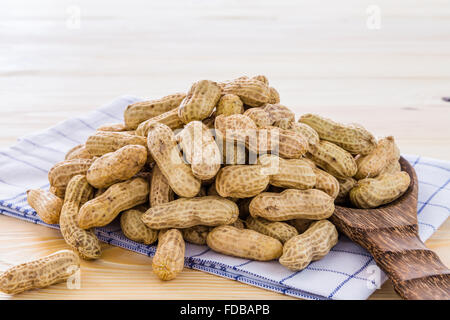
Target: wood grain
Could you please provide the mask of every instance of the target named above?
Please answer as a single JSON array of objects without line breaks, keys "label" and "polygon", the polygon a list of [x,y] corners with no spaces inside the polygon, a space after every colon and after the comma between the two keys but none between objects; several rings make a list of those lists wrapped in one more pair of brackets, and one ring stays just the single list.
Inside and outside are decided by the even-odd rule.
[{"label": "wood grain", "polygon": [[[281,94],[281,102],[294,109],[297,115],[311,111],[343,122],[359,122],[379,136],[394,135],[402,152],[450,160],[449,103],[442,100],[442,96],[449,96],[450,64],[450,7],[447,0],[375,1],[381,11],[381,29],[370,30],[366,27],[368,3],[356,0],[311,2],[307,1],[232,0],[168,1],[155,2],[130,0],[125,3],[105,1],[70,0],[2,0],[0,14],[0,147],[8,147],[20,136],[44,129],[68,118],[85,113],[123,94],[131,94],[156,98],[179,91],[187,91],[192,82],[201,79],[225,80],[242,75],[265,74]],[[62,285],[19,295],[17,299],[93,298],[180,299],[185,298],[216,299],[290,299],[285,296],[193,270],[184,270],[175,282],[162,283],[151,275],[149,258],[118,248],[107,246],[103,260],[83,264],[82,289],[69,291]],[[66,247],[57,231],[0,215],[0,270],[31,257],[38,257]],[[450,219],[426,242],[426,246],[435,251],[446,265],[450,265]],[[372,299],[398,299],[388,282],[372,295]],[[80,28],[73,28],[74,8],[81,11]]]}]

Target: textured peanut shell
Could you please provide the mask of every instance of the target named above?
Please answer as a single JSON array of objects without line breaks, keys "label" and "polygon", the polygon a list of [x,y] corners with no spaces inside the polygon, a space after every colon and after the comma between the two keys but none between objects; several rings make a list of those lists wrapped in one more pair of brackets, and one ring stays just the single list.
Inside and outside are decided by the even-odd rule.
[{"label": "textured peanut shell", "polygon": [[130,209],[123,212],[120,218],[120,223],[122,231],[126,237],[134,241],[146,244],[151,244],[155,242],[158,238],[158,231],[149,228],[142,222],[141,218],[144,212],[134,209]]},{"label": "textured peanut shell", "polygon": [[244,104],[253,107],[257,107],[261,106],[265,104],[269,101],[270,97],[270,92],[269,88],[266,83],[255,79],[243,78],[238,78],[226,84],[225,85],[222,90],[224,94],[234,94],[240,97]]},{"label": "textured peanut shell", "polygon": [[77,175],[71,179],[67,188],[66,194],[59,221],[61,233],[64,239],[68,245],[78,252],[83,259],[98,259],[101,255],[101,248],[100,243],[96,236],[92,230],[84,230],[79,227],[77,219],[82,201],[92,195],[93,189],[88,183],[85,176]]},{"label": "textured peanut shell", "polygon": [[170,128],[163,124],[155,123],[148,132],[147,143],[148,149],[162,173],[166,178],[170,186],[175,193],[182,197],[193,197],[197,195],[200,190],[201,185],[200,180],[194,176],[189,165],[184,162],[178,149],[176,140],[174,134]]},{"label": "textured peanut shell", "polygon": [[[207,195],[212,196],[220,196],[216,189],[215,180],[207,189],[206,191]],[[236,202],[240,199],[238,198],[231,197],[227,197],[225,198],[234,202]]]},{"label": "textured peanut shell", "polygon": [[102,125],[95,130],[100,131],[104,131],[115,132],[119,132],[128,131],[128,129],[124,123],[108,123],[110,124],[106,124]]},{"label": "textured peanut shell", "polygon": [[380,175],[385,173],[389,173],[393,174],[401,171],[401,166],[399,161],[398,160],[394,160],[389,163],[381,170]]},{"label": "textured peanut shell", "polygon": [[354,176],[358,170],[357,165],[353,157],[350,153],[338,146],[330,142],[323,140],[321,140],[318,144],[314,145],[310,145],[309,150],[308,157],[312,160],[320,167],[337,178],[345,179],[345,178]]},{"label": "textured peanut shell", "polygon": [[182,128],[184,124],[181,120],[178,115],[178,108],[174,109],[166,112],[158,116],[149,119],[141,123],[136,130],[136,135],[140,136],[147,137],[149,130],[154,123],[158,122],[167,125],[170,129],[174,130]]},{"label": "textured peanut shell", "polygon": [[258,232],[265,235],[269,236],[278,240],[282,243],[284,243],[291,238],[299,234],[298,233],[294,226],[292,226],[287,223],[283,222],[274,222],[261,218],[257,218],[250,216],[246,220],[245,224],[247,228]]},{"label": "textured peanut shell", "polygon": [[136,129],[139,124],[149,119],[160,115],[166,112],[176,108],[180,105],[181,101],[185,98],[186,94],[182,93],[177,93],[155,100],[145,101],[132,104],[127,107],[124,113],[124,119],[126,127],[130,130]]},{"label": "textured peanut shell", "polygon": [[68,151],[65,157],[65,160],[82,159],[91,159],[94,157],[93,155],[89,153],[84,144],[79,144],[81,145],[78,145]]},{"label": "textured peanut shell", "polygon": [[43,222],[50,224],[58,224],[63,202],[63,200],[52,193],[41,189],[33,189],[27,191],[27,199],[28,203],[36,212]]},{"label": "textured peanut shell", "polygon": [[268,103],[271,104],[276,104],[280,103],[280,96],[277,90],[273,87],[269,87],[269,99]]},{"label": "textured peanut shell", "polygon": [[144,137],[133,135],[123,132],[116,132],[98,131],[89,137],[86,142],[86,148],[92,155],[97,156],[101,156],[107,153],[113,152],[127,145],[137,145],[146,146],[146,140]]},{"label": "textured peanut shell", "polygon": [[262,82],[267,85],[269,85],[269,81],[267,77],[264,75],[257,75],[250,78],[253,79],[254,79]]},{"label": "textured peanut shell", "polygon": [[284,192],[278,193],[264,192],[253,198],[249,206],[250,214],[254,217],[261,217],[271,221],[284,221],[301,218],[315,220],[325,219],[332,215],[334,211],[334,199],[324,192],[316,189],[303,190],[287,189]]},{"label": "textured peanut shell", "polygon": [[148,201],[149,189],[149,185],[148,181],[142,178],[134,178],[124,182],[117,183],[111,186],[101,195],[89,201],[82,206],[78,215],[78,224],[82,229],[86,229],[94,227],[104,226],[110,223],[120,212],[144,203]]},{"label": "textured peanut shell", "polygon": [[259,165],[235,165],[231,166],[226,166],[220,170],[216,177],[215,186],[218,193],[221,197],[245,198],[252,197],[264,191],[269,183],[270,179],[269,175],[262,173],[263,166]]},{"label": "textured peanut shell", "polygon": [[360,125],[354,124],[345,125],[323,117],[313,114],[304,114],[299,120],[299,121],[308,125],[316,131],[321,139],[329,141],[341,147],[352,154],[368,154],[376,147],[376,140],[373,135]]},{"label": "textured peanut shell", "polygon": [[382,171],[386,167],[393,161],[398,161],[400,157],[400,151],[396,145],[393,137],[391,136],[379,140],[376,148],[371,151],[368,155],[359,157],[356,161],[358,168],[355,178],[358,180],[366,178],[370,178],[378,176]]},{"label": "textured peanut shell", "polygon": [[158,243],[155,255],[152,260],[152,267],[153,271],[158,277],[160,279],[165,281],[174,279],[183,269],[184,265],[185,245],[181,232],[176,229],[171,229],[169,230],[160,232],[158,239]]},{"label": "textured peanut shell", "polygon": [[297,189],[310,189],[314,187],[316,183],[316,175],[312,168],[302,159],[290,159],[286,160],[273,155],[263,155],[258,158],[258,163],[270,172],[270,184],[277,187]]},{"label": "textured peanut shell", "polygon": [[237,95],[231,94],[224,94],[219,100],[216,107],[216,115],[222,115],[228,116],[234,114],[242,114],[244,111],[243,103]]},{"label": "textured peanut shell", "polygon": [[271,120],[274,125],[277,126],[281,120],[285,119],[291,123],[295,121],[295,114],[287,107],[283,105],[279,104],[266,104],[263,109],[268,113]]},{"label": "textured peanut shell", "polygon": [[344,205],[348,203],[350,190],[357,185],[357,181],[353,178],[348,178],[344,179],[338,179],[339,185],[339,191],[338,195],[335,199],[335,203],[337,204]]},{"label": "textured peanut shell", "polygon": [[146,147],[138,145],[129,145],[124,147],[123,147],[114,152],[108,153],[95,160],[87,172],[86,176],[89,183],[96,188],[106,188],[117,182],[128,180],[141,171],[147,160],[147,151]]},{"label": "textured peanut shell", "polygon": [[358,181],[357,186],[350,191],[350,199],[353,205],[359,208],[374,208],[391,202],[400,197],[408,188],[410,184],[410,176],[405,171],[392,174],[386,173],[374,178],[369,178]]},{"label": "textured peanut shell", "polygon": [[221,90],[217,83],[209,80],[203,80],[196,82],[192,85],[185,98],[181,103],[178,110],[179,118],[186,124],[191,121],[198,120],[200,121],[210,116],[221,96]]},{"label": "textured peanut shell", "polygon": [[71,178],[76,175],[86,175],[87,171],[94,161],[90,159],[75,159],[71,160],[66,160],[59,162],[53,166],[50,170],[48,174],[48,178],[51,186],[57,188],[66,188]]},{"label": "textured peanut shell", "polygon": [[306,124],[298,122],[293,122],[292,124],[291,122],[290,130],[294,131],[300,134],[304,137],[305,137],[308,142],[308,144],[313,145],[319,143],[320,139],[318,133],[312,128]]},{"label": "textured peanut shell", "polygon": [[313,170],[315,174],[316,178],[316,183],[314,187],[317,189],[321,190],[328,194],[328,195],[334,199],[338,196],[340,186],[338,180],[333,176],[325,171],[318,168],[314,168]]},{"label": "textured peanut shell", "polygon": [[154,166],[151,181],[150,187],[149,200],[151,207],[153,207],[168,202],[173,201],[174,197],[174,193],[167,181],[166,177],[162,173],[158,166],[156,165]]},{"label": "textured peanut shell", "polygon": [[228,255],[254,260],[263,261],[268,261],[276,259],[280,257],[282,253],[282,245],[280,241],[271,237],[267,236],[255,231],[248,229],[241,229],[231,226],[219,226],[210,231],[207,237],[207,245],[214,251]]},{"label": "textured peanut shell", "polygon": [[262,108],[248,108],[243,114],[248,117],[252,119],[259,129],[260,128],[264,128],[273,124],[273,122],[268,112],[266,111]]},{"label": "textured peanut shell", "polygon": [[182,131],[176,136],[178,142],[188,163],[190,164],[193,175],[200,180],[207,180],[211,179],[216,175],[220,168],[222,160],[220,151],[210,130],[200,121],[192,121],[186,125]]},{"label": "textured peanut shell", "polygon": [[51,193],[57,196],[58,198],[63,199],[64,199],[66,190],[66,187],[58,187],[50,186],[49,191]]},{"label": "textured peanut shell", "polygon": [[206,239],[208,234],[212,228],[207,226],[198,225],[189,228],[185,228],[180,230],[182,232],[183,238],[185,241],[191,243],[199,245],[205,245],[206,243]]},{"label": "textured peanut shell", "polygon": [[[280,157],[287,159],[298,159],[302,157],[308,150],[308,142],[304,136],[294,131],[292,131],[274,127],[268,127],[268,136],[267,141],[271,141],[273,139],[278,139],[279,142],[278,147],[278,153]],[[261,129],[262,131],[266,129]]]},{"label": "textured peanut shell", "polygon": [[70,250],[61,250],[52,254],[36,260],[31,261],[11,267],[0,275],[0,291],[12,295],[21,293],[28,290],[47,287],[53,284],[61,282],[67,279],[78,271],[80,266],[80,261],[77,254]]},{"label": "textured peanut shell", "polygon": [[233,223],[238,218],[239,210],[236,204],[229,200],[215,196],[204,196],[206,197],[186,198],[182,198],[163,204],[153,207],[146,211],[141,220],[150,228],[154,229],[177,228],[188,228],[196,225],[213,226],[223,225]]},{"label": "textured peanut shell", "polygon": [[334,225],[327,220],[322,220],[313,223],[305,232],[288,240],[284,245],[283,249],[283,253],[279,260],[282,265],[293,271],[298,271],[305,268],[313,261],[321,259],[330,251],[332,247],[336,245],[338,240],[338,233]]}]

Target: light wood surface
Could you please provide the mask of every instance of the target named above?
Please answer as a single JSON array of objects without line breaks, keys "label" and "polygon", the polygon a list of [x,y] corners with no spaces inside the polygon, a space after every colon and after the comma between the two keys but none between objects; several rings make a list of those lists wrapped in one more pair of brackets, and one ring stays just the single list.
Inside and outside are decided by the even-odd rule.
[{"label": "light wood surface", "polygon": [[[0,147],[8,147],[20,136],[46,128],[68,118],[82,114],[123,94],[157,97],[174,92],[186,91],[193,81],[204,78],[222,80],[244,75],[265,74],[280,93],[283,103],[293,108],[297,114],[314,112],[340,120],[361,123],[378,136],[394,135],[403,153],[416,154],[450,160],[450,104],[441,99],[450,94],[450,0],[374,1],[240,1],[234,0],[196,1],[77,1],[45,0],[41,1],[1,0],[0,8]],[[176,281],[162,283],[151,274],[150,258],[118,248],[106,246],[103,259],[93,262],[83,262],[81,290],[67,290],[62,284],[20,295],[14,299],[129,299],[180,299],[187,298],[210,299],[289,299],[289,297],[186,268]],[[9,218],[0,215],[0,270],[27,259],[38,257],[66,247],[58,231]],[[450,265],[450,221],[448,220],[425,244],[436,251],[446,265]],[[374,3],[381,11],[379,29],[369,29],[366,24],[371,10]],[[388,281],[383,287],[372,295],[371,299],[398,299]],[[8,295],[0,294],[0,298],[11,299]],[[76,21],[80,11],[79,29]]]}]

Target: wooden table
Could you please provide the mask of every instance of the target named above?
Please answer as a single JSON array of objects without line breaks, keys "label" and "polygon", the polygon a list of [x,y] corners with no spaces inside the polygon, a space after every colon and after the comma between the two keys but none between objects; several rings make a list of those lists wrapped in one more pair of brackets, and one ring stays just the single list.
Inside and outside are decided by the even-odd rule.
[{"label": "wooden table", "polygon": [[[394,135],[403,153],[418,154],[450,160],[450,104],[441,98],[450,94],[450,2],[440,0],[376,1],[377,7],[368,7],[368,3],[356,0],[344,1],[237,1],[215,0],[150,2],[134,0],[122,2],[80,0],[76,1],[45,0],[39,1],[2,0],[0,7],[0,147],[8,147],[20,136],[51,126],[62,120],[82,114],[122,94],[157,97],[179,91],[186,91],[193,81],[204,78],[222,80],[244,75],[266,74],[281,94],[282,103],[293,108],[299,114],[313,112],[344,121],[361,123],[378,136]],[[148,257],[106,245],[103,258],[94,262],[83,262],[81,290],[66,290],[64,284],[19,295],[16,299],[53,299],[57,298],[168,299],[196,298],[203,299],[289,299],[289,297],[186,268],[176,281],[164,283],[154,278]],[[0,270],[27,259],[41,256],[66,247],[58,231],[0,216]],[[448,221],[425,243],[440,255],[444,263],[450,266],[450,221]],[[398,299],[389,282],[373,294],[372,299]],[[0,294],[0,298],[11,299],[6,295]]]}]

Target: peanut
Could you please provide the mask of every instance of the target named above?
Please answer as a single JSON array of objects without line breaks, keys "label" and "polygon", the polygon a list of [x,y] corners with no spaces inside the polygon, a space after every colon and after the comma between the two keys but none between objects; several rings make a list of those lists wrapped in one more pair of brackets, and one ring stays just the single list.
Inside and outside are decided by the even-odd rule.
[{"label": "peanut", "polygon": [[77,218],[81,204],[84,198],[88,198],[88,195],[93,193],[93,188],[89,185],[85,176],[77,175],[71,179],[67,188],[66,195],[59,220],[61,233],[67,244],[79,253],[82,258],[87,259],[98,259],[101,255],[101,248],[100,243],[92,230],[84,230],[79,227],[77,223]]},{"label": "peanut", "polygon": [[393,160],[395,161],[392,161],[385,167],[381,170],[380,175],[385,173],[389,173],[393,174],[401,171],[401,166],[399,161],[397,160]]},{"label": "peanut", "polygon": [[339,185],[339,191],[338,195],[335,199],[335,203],[338,204],[342,205],[347,203],[349,199],[349,194],[351,189],[357,185],[357,181],[355,179],[351,178],[347,178],[345,179],[338,179]]},{"label": "peanut", "polygon": [[268,112],[266,111],[262,108],[248,108],[243,114],[253,120],[257,127],[260,128],[264,128],[272,125],[274,123],[273,122]]},{"label": "peanut", "polygon": [[65,160],[82,159],[92,159],[94,156],[88,152],[84,144],[79,144],[81,145],[78,145],[68,151],[65,157]]},{"label": "peanut", "polygon": [[95,160],[87,172],[86,176],[89,183],[96,188],[106,188],[118,182],[128,180],[139,172],[144,166],[147,160],[147,151],[146,147],[138,145],[130,145],[123,147],[114,152],[108,153]]},{"label": "peanut", "polygon": [[170,186],[175,193],[182,197],[194,197],[199,193],[201,185],[200,181],[193,174],[190,166],[183,162],[174,134],[170,128],[163,124],[155,123],[150,129],[148,134],[147,141],[148,149],[162,173],[166,178]]},{"label": "peanut", "polygon": [[268,127],[268,137],[267,141],[271,141],[278,138],[279,143],[278,146],[278,152],[281,157],[288,159],[297,159],[303,156],[308,150],[308,143],[304,136],[296,132],[279,128],[273,127]]},{"label": "peanut", "polygon": [[283,253],[279,260],[282,265],[293,271],[298,271],[307,267],[311,261],[315,261],[321,259],[329,252],[331,248],[337,244],[338,238],[338,233],[334,225],[327,220],[315,221],[304,233],[292,238],[285,243],[283,249]]},{"label": "peanut", "polygon": [[182,101],[186,96],[186,94],[182,93],[171,94],[160,99],[147,101],[139,102],[129,105],[126,109],[124,113],[124,119],[126,127],[130,130],[136,129],[139,124],[149,119],[157,116],[178,107]]},{"label": "peanut", "polygon": [[120,218],[121,229],[126,237],[134,241],[146,244],[148,245],[153,243],[157,240],[158,236],[158,231],[149,228],[142,222],[141,218],[144,212],[134,209],[130,209],[123,212]]},{"label": "peanut", "polygon": [[286,128],[301,134],[304,138],[305,137],[308,142],[309,145],[314,145],[318,144],[320,140],[319,137],[318,133],[312,128],[306,124],[298,122],[292,122],[290,128]]},{"label": "peanut", "polygon": [[121,132],[116,132],[98,131],[93,135],[87,138],[86,144],[86,148],[88,152],[95,156],[101,156],[107,153],[113,152],[127,145],[137,145],[146,146],[146,140],[144,137],[133,135],[127,133]]},{"label": "peanut", "polygon": [[153,271],[160,279],[165,281],[174,279],[183,269],[184,265],[185,245],[181,232],[176,229],[171,229],[169,230],[161,231],[158,237],[158,243],[155,255],[152,261],[152,267]]},{"label": "peanut", "polygon": [[273,155],[263,155],[258,158],[258,163],[262,165],[266,169],[269,174],[270,171],[270,184],[277,187],[297,189],[308,189],[313,188],[316,183],[316,175],[308,163],[301,159],[290,159],[286,160]]},{"label": "peanut", "polygon": [[226,116],[234,114],[242,114],[244,111],[243,103],[237,95],[231,94],[224,94],[220,99],[217,105],[216,110],[216,115],[222,115],[222,114]]},{"label": "peanut", "polygon": [[266,104],[263,109],[264,110],[268,113],[271,120],[274,125],[277,126],[281,120],[285,119],[291,123],[295,121],[295,114],[287,107],[283,105],[279,104]]},{"label": "peanut", "polygon": [[350,199],[353,205],[359,208],[374,208],[391,202],[400,197],[408,188],[410,184],[410,176],[405,172],[398,172],[394,174],[383,174],[375,178],[367,178],[358,181],[357,186],[350,191]]},{"label": "peanut", "polygon": [[271,237],[267,236],[255,231],[248,229],[239,229],[232,226],[219,226],[210,231],[207,237],[207,245],[214,251],[228,255],[255,260],[264,261],[274,260],[280,257],[282,253],[282,245],[280,241]]},{"label": "peanut", "polygon": [[366,178],[370,178],[378,176],[382,171],[386,167],[393,161],[398,161],[400,157],[400,153],[398,148],[396,145],[393,137],[391,136],[381,139],[380,139],[375,149],[366,156],[359,157],[356,161],[358,168],[357,172],[355,176],[357,180]]},{"label": "peanut", "polygon": [[269,99],[268,103],[271,104],[276,104],[280,103],[280,96],[278,92],[275,88],[271,87],[269,87]]},{"label": "peanut", "polygon": [[186,125],[182,131],[176,136],[177,141],[178,141],[188,163],[190,163],[192,172],[195,177],[201,180],[208,180],[213,178],[217,173],[220,168],[222,159],[220,151],[209,129],[200,121],[192,121]]},{"label": "peanut", "polygon": [[50,224],[54,224],[58,223],[63,203],[63,200],[52,193],[41,189],[36,189],[32,190],[27,190],[27,199],[28,203],[36,212],[41,219],[46,223]]},{"label": "peanut", "polygon": [[259,107],[265,104],[269,101],[270,97],[270,92],[269,87],[265,83],[255,79],[243,78],[239,78],[225,84],[222,90],[224,94],[234,94],[240,97],[243,103],[249,106],[254,107]]},{"label": "peanut", "polygon": [[265,235],[269,236],[278,240],[282,243],[284,243],[291,238],[299,234],[298,233],[297,230],[292,226],[287,223],[283,222],[274,222],[266,220],[262,218],[255,218],[250,216],[246,219],[246,223],[247,228],[258,232]]},{"label": "peanut", "polygon": [[58,198],[63,199],[64,199],[66,190],[66,187],[58,187],[50,186],[49,191],[51,193],[58,197]]},{"label": "peanut", "polygon": [[220,196],[225,197],[243,198],[252,197],[264,191],[268,185],[270,180],[269,175],[263,173],[263,167],[260,165],[234,165],[222,168],[217,175],[215,183],[216,190]]},{"label": "peanut", "polygon": [[283,221],[301,218],[314,220],[325,219],[332,215],[334,211],[334,199],[324,192],[320,190],[314,189],[304,190],[288,189],[280,193],[276,193],[264,192],[254,197],[250,204],[250,214],[254,217],[261,217],[271,221]]},{"label": "peanut", "polygon": [[48,178],[51,186],[57,188],[66,188],[71,178],[76,175],[85,175],[92,164],[95,160],[87,159],[75,159],[71,160],[66,160],[59,162],[53,166],[50,170],[48,174]]},{"label": "peanut", "polygon": [[229,225],[239,229],[245,229],[245,222],[239,218],[237,220],[230,224]]},{"label": "peanut", "polygon": [[158,116],[149,119],[143,122],[137,127],[136,131],[136,135],[140,136],[147,137],[149,130],[154,123],[158,122],[167,125],[170,129],[174,130],[178,129],[183,128],[184,124],[180,119],[178,115],[178,108],[171,110],[166,112]]},{"label": "peanut", "polygon": [[181,103],[178,110],[179,118],[186,124],[191,121],[198,120],[200,121],[210,116],[221,96],[221,90],[217,83],[209,80],[202,80],[194,83],[191,87],[185,98]]},{"label": "peanut", "polygon": [[340,185],[337,179],[333,176],[327,172],[317,168],[313,168],[314,174],[315,172],[316,180],[315,189],[318,189],[323,191],[328,194],[328,195],[334,199],[338,196],[340,188]]},{"label": "peanut", "polygon": [[206,197],[187,198],[183,198],[153,207],[146,211],[141,220],[150,228],[154,229],[177,228],[188,228],[196,225],[215,226],[233,223],[238,218],[239,210],[236,204],[229,200],[215,196],[204,196]]},{"label": "peanut", "polygon": [[124,182],[117,183],[111,186],[101,195],[85,203],[80,209],[78,216],[78,224],[82,229],[86,229],[94,227],[104,226],[110,223],[120,212],[144,203],[148,201],[149,189],[149,182],[142,178],[134,178]]},{"label": "peanut", "polygon": [[78,271],[80,266],[79,256],[70,250],[61,250],[42,258],[14,266],[10,268],[0,275],[0,291],[1,291],[7,294],[18,294],[28,290],[47,287],[53,284],[61,282],[67,279]]},{"label": "peanut", "polygon": [[345,125],[317,115],[311,114],[304,114],[299,120],[299,121],[308,125],[316,131],[321,139],[329,141],[339,146],[352,154],[368,154],[376,147],[376,140],[373,135],[360,125],[356,124]]},{"label": "peanut", "polygon": [[205,245],[206,243],[206,239],[208,234],[212,228],[207,226],[197,225],[198,226],[193,226],[189,228],[185,228],[180,230],[182,232],[183,238],[185,241],[191,243],[199,245]]},{"label": "peanut", "polygon": [[345,179],[343,178],[351,177],[355,175],[358,169],[355,161],[351,154],[340,147],[330,142],[323,140],[321,140],[318,144],[314,145],[310,145],[309,150],[308,157],[313,160],[316,164],[329,173],[338,178]]},{"label": "peanut", "polygon": [[150,187],[149,201],[152,208],[153,207],[165,203],[169,202],[174,200],[174,193],[167,181],[166,177],[162,173],[158,166],[156,165],[154,166]]},{"label": "peanut", "polygon": [[266,84],[267,85],[269,85],[269,81],[267,77],[264,75],[257,75],[250,78],[253,79],[254,79],[262,82]]},{"label": "peanut", "polygon": [[112,123],[108,124],[105,124],[101,126],[96,129],[98,131],[104,131],[115,132],[119,132],[128,131],[128,129],[125,124],[121,123]]}]

